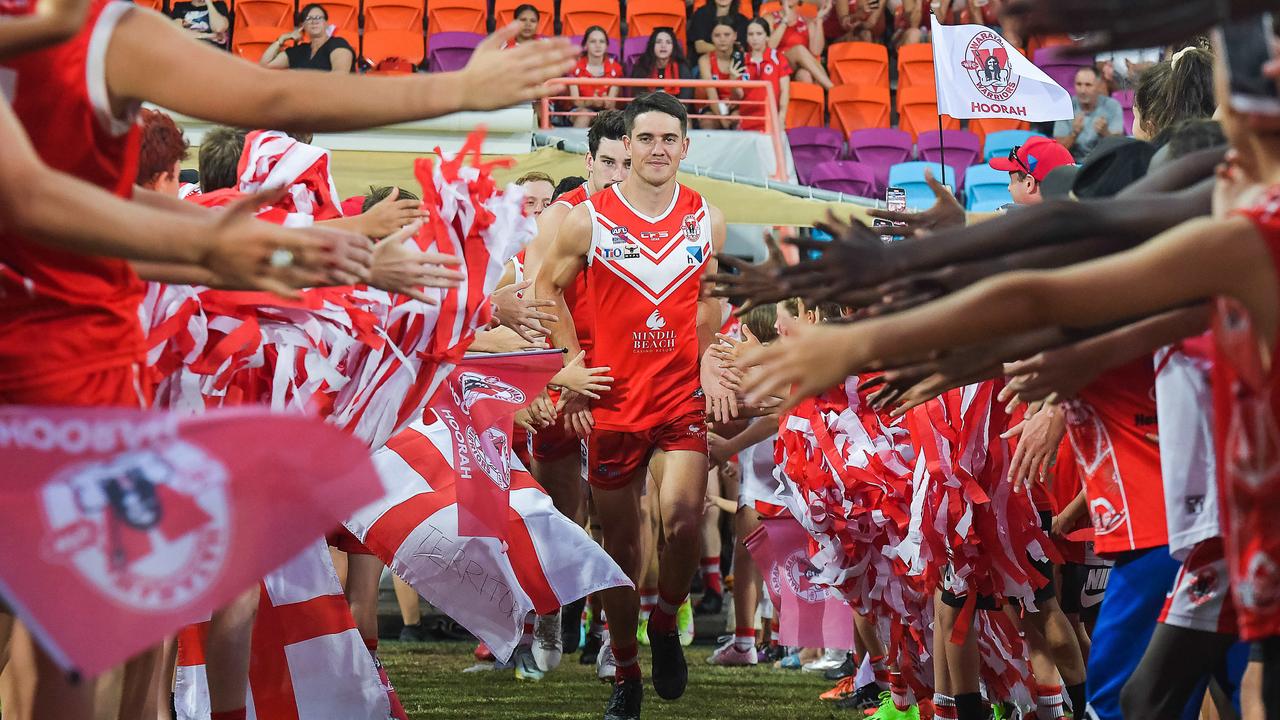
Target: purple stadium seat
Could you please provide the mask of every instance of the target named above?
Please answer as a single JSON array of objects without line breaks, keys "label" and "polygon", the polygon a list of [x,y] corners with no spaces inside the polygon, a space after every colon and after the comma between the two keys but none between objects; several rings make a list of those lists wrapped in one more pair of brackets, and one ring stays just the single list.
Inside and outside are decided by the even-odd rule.
[{"label": "purple stadium seat", "polygon": [[1133,110],[1134,94],[1134,90],[1120,90],[1112,93],[1111,97],[1119,102],[1122,108],[1124,116],[1124,131],[1126,135],[1132,135],[1134,119]]},{"label": "purple stadium seat", "polygon": [[838,159],[843,146],[843,138],[839,132],[830,128],[808,127],[797,127],[786,131],[798,180],[802,184],[808,184],[812,168],[817,164]]},{"label": "purple stadium seat", "polygon": [[864,197],[877,197],[877,188],[874,168],[867,165],[852,161],[828,161],[815,165],[810,174],[811,184],[816,187],[849,195]]},{"label": "purple stadium seat", "polygon": [[[617,38],[611,37],[608,39],[607,54],[614,56],[616,58],[622,58],[622,46],[620,42]],[[574,35],[569,38],[575,46],[581,47],[583,39],[583,35]]]},{"label": "purple stadium seat", "polygon": [[465,66],[477,45],[484,39],[484,35],[465,32],[439,32],[429,36],[427,40],[428,48],[427,57],[429,72],[446,72],[460,70]]},{"label": "purple stadium seat", "polygon": [[955,170],[957,180],[962,186],[965,169],[981,160],[982,148],[981,142],[975,134],[966,130],[944,130],[941,136],[937,130],[920,133],[917,139],[917,149],[921,160],[940,163],[945,155],[946,164]]},{"label": "purple stadium seat", "polygon": [[1074,55],[1069,53],[1070,46],[1053,46],[1039,49],[1035,53],[1033,62],[1074,97],[1074,82],[1076,73],[1083,67],[1092,67],[1095,63],[1095,57],[1087,55]]},{"label": "purple stadium seat", "polygon": [[848,158],[872,167],[875,174],[877,191],[883,192],[888,183],[889,168],[893,165],[911,160],[914,144],[912,136],[905,131],[894,129],[863,129],[851,132],[848,139]]},{"label": "purple stadium seat", "polygon": [[643,54],[646,49],[648,41],[648,37],[638,37],[636,38],[628,38],[623,41],[622,48],[622,63],[625,71],[629,76],[632,71],[636,60]]}]

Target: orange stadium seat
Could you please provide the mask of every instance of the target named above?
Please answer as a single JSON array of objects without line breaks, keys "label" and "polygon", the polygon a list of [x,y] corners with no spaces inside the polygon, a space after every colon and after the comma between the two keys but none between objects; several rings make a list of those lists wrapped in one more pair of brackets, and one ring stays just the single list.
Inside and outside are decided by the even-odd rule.
[{"label": "orange stadium seat", "polygon": [[627,17],[627,36],[633,38],[648,37],[656,27],[672,27],[682,45],[686,42],[686,16],[684,0],[648,0],[637,2],[633,0],[628,6]]},{"label": "orange stadium seat", "polygon": [[890,97],[888,88],[862,85],[838,85],[828,92],[828,104],[833,128],[840,131],[846,137],[854,130],[869,128],[888,128],[890,124]]},{"label": "orange stadium seat", "polygon": [[928,43],[903,45],[898,51],[898,88],[923,84],[931,86],[935,84],[933,65],[932,45]]},{"label": "orange stadium seat", "polygon": [[[936,88],[931,84],[899,88],[899,128],[916,137],[922,132],[939,129]],[[960,129],[960,124],[958,120],[949,116],[942,116],[942,129]]]},{"label": "orange stadium seat", "polygon": [[1030,130],[1029,123],[1012,119],[998,118],[970,119],[968,129],[978,137],[981,144],[985,144],[986,135],[993,132],[1008,130]]},{"label": "orange stadium seat", "polygon": [[400,57],[416,65],[421,65],[425,56],[423,21],[424,10],[421,0],[364,0],[364,31],[362,55],[375,66],[385,58]]},{"label": "orange stadium seat", "polygon": [[293,0],[239,0],[235,7],[233,30],[233,41],[240,41],[236,37],[242,28],[272,29],[278,35],[296,27],[295,6]]},{"label": "orange stadium seat", "polygon": [[796,127],[825,127],[825,102],[823,88],[817,84],[793,81],[790,85],[790,97],[785,125],[788,129]]},{"label": "orange stadium seat", "polygon": [[234,33],[232,38],[231,49],[234,54],[252,62],[258,62],[269,45],[289,28],[249,26],[237,29]]},{"label": "orange stadium seat", "polygon": [[882,44],[863,42],[839,42],[828,46],[827,68],[833,81],[838,85],[845,84],[854,84],[883,87],[887,89],[889,85],[889,63],[887,47]]},{"label": "orange stadium seat", "polygon": [[329,24],[336,26],[335,35],[348,41],[358,53],[360,40],[359,32],[360,0],[319,0],[329,17]]},{"label": "orange stadium seat", "polygon": [[496,0],[494,10],[495,28],[502,27],[514,20],[515,9],[524,4],[530,4],[539,10],[539,21],[538,34],[542,36],[551,36],[555,34],[554,29],[555,12],[552,0]]},{"label": "orange stadium seat", "polygon": [[754,17],[753,5],[752,0],[739,0],[738,8],[739,13],[748,18]]},{"label": "orange stadium seat", "polygon": [[618,4],[607,0],[561,0],[560,15],[562,26],[562,34],[568,36],[578,36],[585,35],[587,29],[594,25],[602,26],[610,38],[620,38],[620,16]]},{"label": "orange stadium seat", "polygon": [[488,12],[486,0],[427,0],[426,5],[428,33],[447,32],[464,32],[482,34],[487,34],[487,26]]}]

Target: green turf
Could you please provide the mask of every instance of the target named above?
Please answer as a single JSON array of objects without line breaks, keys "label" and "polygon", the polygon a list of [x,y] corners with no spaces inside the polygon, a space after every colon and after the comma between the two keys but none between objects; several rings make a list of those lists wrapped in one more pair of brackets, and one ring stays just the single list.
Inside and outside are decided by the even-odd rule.
[{"label": "green turf", "polygon": [[[594,666],[579,666],[576,655],[566,656],[564,664],[537,683],[515,681],[512,671],[465,673],[461,670],[476,664],[471,654],[475,643],[428,642],[406,643],[383,641],[378,652],[411,720],[583,720],[601,717],[610,688],[595,679]],[[739,718],[743,720],[825,720],[829,718],[855,719],[854,712],[836,710],[816,696],[833,685],[817,675],[762,666],[750,668],[718,668],[705,663],[711,647],[686,648],[691,670],[689,687],[683,699],[672,702],[661,701],[646,682],[644,720],[727,720]],[[648,659],[642,648],[641,662],[647,673]]]}]

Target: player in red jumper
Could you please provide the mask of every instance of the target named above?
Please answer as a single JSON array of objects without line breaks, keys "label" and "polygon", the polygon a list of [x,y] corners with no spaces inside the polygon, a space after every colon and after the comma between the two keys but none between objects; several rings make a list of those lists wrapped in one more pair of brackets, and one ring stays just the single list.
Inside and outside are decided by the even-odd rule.
[{"label": "player in red jumper", "polygon": [[[679,100],[657,91],[634,100],[624,111],[633,170],[627,179],[573,209],[562,226],[535,285],[539,296],[559,298],[580,274],[585,275],[597,320],[592,362],[609,364],[615,377],[614,390],[591,406],[596,424],[588,440],[588,478],[603,531],[604,547],[635,580],[641,574],[640,504],[648,458],[659,451],[664,464],[663,478],[655,486],[666,542],[660,564],[659,602],[648,623],[654,688],[663,699],[679,698],[687,682],[687,669],[676,629],[675,613],[685,597],[698,562],[698,538],[707,478],[707,439],[699,361],[710,333],[700,343],[699,318],[720,320],[719,301],[699,298],[702,273],[715,267],[714,253],[724,244],[724,216],[698,194],[675,181],[680,162],[688,153],[688,115]],[[606,709],[605,720],[639,719],[642,694],[635,636],[639,597],[633,588],[614,588],[603,593],[617,670],[613,694]],[[558,299],[560,321],[552,329],[552,342],[576,355],[575,321]]]}]

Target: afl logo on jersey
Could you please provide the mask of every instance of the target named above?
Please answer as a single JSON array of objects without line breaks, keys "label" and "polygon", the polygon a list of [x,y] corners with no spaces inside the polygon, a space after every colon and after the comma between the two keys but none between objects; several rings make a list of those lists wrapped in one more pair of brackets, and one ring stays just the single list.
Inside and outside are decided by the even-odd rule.
[{"label": "afl logo on jersey", "polygon": [[683,217],[682,225],[688,241],[696,242],[700,236],[700,226],[697,219],[694,215],[690,214]]},{"label": "afl logo on jersey", "polygon": [[616,245],[626,244],[627,240],[626,236],[628,233],[627,228],[620,226],[610,229],[612,243]]}]

